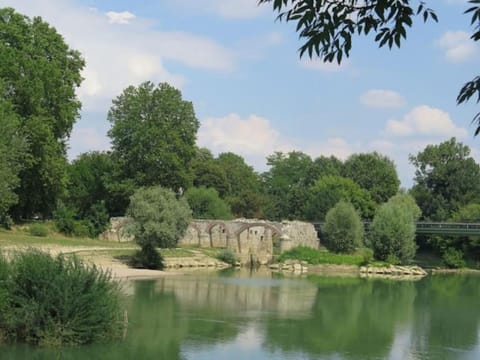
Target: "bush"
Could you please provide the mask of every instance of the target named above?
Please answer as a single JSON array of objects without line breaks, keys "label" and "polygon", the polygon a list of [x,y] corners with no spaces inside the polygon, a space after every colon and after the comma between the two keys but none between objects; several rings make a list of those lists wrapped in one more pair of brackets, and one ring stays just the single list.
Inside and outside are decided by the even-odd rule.
[{"label": "bush", "polygon": [[0,331],[7,340],[24,342],[43,345],[66,345],[85,344],[107,340],[119,336],[121,332],[120,292],[118,284],[111,281],[110,273],[102,271],[94,266],[87,265],[74,256],[61,256],[53,257],[48,254],[35,250],[15,254],[9,264],[6,279],[2,280],[2,265],[0,265],[0,291],[6,292],[6,311],[0,311]]},{"label": "bush", "polygon": [[442,260],[445,266],[449,268],[461,268],[465,267],[466,264],[464,258],[463,252],[454,248],[450,247],[445,250],[442,256]]},{"label": "bush", "polygon": [[374,255],[376,259],[393,263],[407,263],[412,260],[416,252],[415,233],[415,223],[420,215],[420,210],[411,196],[404,194],[400,194],[393,197],[379,208],[370,227],[369,235],[371,245],[374,251]]},{"label": "bush", "polygon": [[1,226],[2,226],[7,230],[11,230],[14,224],[14,222],[12,218],[8,215],[2,215],[1,217],[0,215],[0,220]]},{"label": "bush", "polygon": [[322,232],[324,236],[323,242],[326,247],[333,252],[350,253],[354,252],[356,248],[361,246],[362,244],[364,233],[364,227],[359,216],[352,204],[342,201],[341,201],[336,204],[334,208],[330,209],[326,215],[325,222]]},{"label": "bush", "polygon": [[131,217],[132,221],[126,230],[129,234],[134,236],[135,240],[143,250],[138,255],[138,260],[146,260],[144,267],[153,268],[151,264],[155,264],[154,251],[156,247],[173,247],[184,233],[191,219],[191,211],[186,200],[184,198],[177,200],[175,194],[170,190],[156,186],[154,187],[138,189],[130,199],[130,204],[127,210],[127,216]]},{"label": "bush", "polygon": [[333,253],[323,250],[319,250],[303,246],[298,246],[286,251],[279,256],[278,262],[283,262],[289,259],[304,261],[312,265],[321,264],[357,265],[360,265],[364,263],[363,248],[360,252],[360,254],[339,254]]},{"label": "bush", "polygon": [[372,250],[369,248],[365,248],[363,249],[362,250],[362,265],[366,265],[370,264],[373,260],[374,256],[373,255],[373,250]]},{"label": "bush", "polygon": [[74,211],[66,207],[62,204],[60,204],[57,209],[54,213],[54,219],[57,230],[62,233],[69,236],[74,234],[75,228],[75,215]]},{"label": "bush", "polygon": [[91,237],[91,226],[89,222],[85,220],[80,220],[82,221],[74,221],[73,233],[71,234],[77,237]]},{"label": "bush", "polygon": [[48,234],[48,229],[45,225],[39,224],[33,224],[29,226],[29,231],[30,235],[40,237],[46,237]]},{"label": "bush", "polygon": [[156,269],[161,270],[164,268],[163,257],[151,244],[145,244],[141,249],[135,252],[130,259],[128,263],[131,266],[135,268]]},{"label": "bush", "polygon": [[213,188],[207,188],[202,186],[198,188],[194,187],[187,190],[184,195],[193,213],[193,217],[197,219],[217,219],[228,220],[233,218],[230,207],[225,201],[220,198],[218,192]]},{"label": "bush", "polygon": [[235,255],[231,250],[227,249],[222,251],[216,256],[219,260],[231,265],[235,265],[237,261],[237,259]]},{"label": "bush", "polygon": [[103,200],[92,205],[86,218],[88,222],[89,234],[90,237],[95,238],[107,229],[109,222],[109,215]]}]

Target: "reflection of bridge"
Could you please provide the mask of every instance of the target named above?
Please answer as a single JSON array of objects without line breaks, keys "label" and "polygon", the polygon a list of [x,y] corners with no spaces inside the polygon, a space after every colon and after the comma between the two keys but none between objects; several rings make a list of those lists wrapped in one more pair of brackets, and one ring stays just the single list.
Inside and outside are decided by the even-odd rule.
[{"label": "reflection of bridge", "polygon": [[[420,234],[453,235],[459,236],[472,235],[480,235],[480,223],[474,223],[432,222],[416,222],[416,233]],[[324,223],[322,222],[314,222],[313,224],[316,230],[321,234]],[[372,222],[364,222],[365,229],[367,232]]]}]

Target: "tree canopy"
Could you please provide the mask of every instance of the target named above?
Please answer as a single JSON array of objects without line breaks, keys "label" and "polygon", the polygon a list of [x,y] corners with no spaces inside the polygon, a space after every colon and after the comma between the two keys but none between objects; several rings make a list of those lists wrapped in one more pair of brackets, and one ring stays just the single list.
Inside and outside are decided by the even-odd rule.
[{"label": "tree canopy", "polygon": [[181,188],[186,189],[192,182],[192,176],[190,164],[196,152],[195,143],[199,123],[195,115],[192,103],[184,100],[180,91],[166,83],[161,83],[156,86],[150,82],[145,82],[137,87],[129,86],[114,100],[107,119],[113,124],[108,133],[112,140],[112,155],[119,164],[124,179],[133,179],[136,186],[148,186],[159,185],[177,191]]},{"label": "tree canopy", "polygon": [[[427,7],[427,1],[421,0],[280,0],[258,0],[258,4],[271,3],[274,11],[278,12],[277,19],[296,24],[296,30],[302,42],[299,52],[301,57],[306,53],[310,58],[317,56],[326,62],[340,62],[350,55],[354,36],[365,36],[374,35],[374,41],[381,47],[400,47],[402,43],[407,37],[407,30],[413,26],[415,20],[419,18],[425,22],[432,20],[438,21],[437,16],[433,9]],[[477,96],[477,104],[480,100],[480,76],[476,76],[462,87],[457,97],[457,103],[464,103]],[[473,28],[471,38],[475,41],[480,40],[480,0],[468,0],[471,6],[464,12],[472,17],[470,23]],[[480,112],[475,115],[474,120],[477,124],[476,135],[480,132]]]},{"label": "tree canopy", "polygon": [[3,87],[2,98],[11,103],[13,111],[18,115],[19,123],[18,128],[23,137],[28,139],[24,164],[19,173],[20,184],[17,190],[19,201],[14,213],[18,217],[29,217],[35,214],[50,215],[56,204],[56,200],[64,193],[66,182],[66,141],[79,114],[80,104],[74,92],[82,80],[80,73],[84,66],[84,62],[79,52],[69,48],[62,36],[39,17],[29,18],[16,12],[10,8],[2,8],[0,12],[0,79]]},{"label": "tree canopy", "polygon": [[470,148],[453,138],[438,145],[429,145],[415,156],[410,155],[410,161],[416,168],[413,187],[411,193],[422,210],[424,218],[437,221],[445,221],[462,206],[480,200],[480,184],[478,180],[480,175],[480,167],[470,155]]},{"label": "tree canopy", "polygon": [[385,156],[381,155],[376,152],[371,153],[353,154],[347,159],[343,165],[343,176],[351,179],[369,192],[373,200],[378,204],[385,202],[398,192],[400,183],[395,166],[392,160]]}]

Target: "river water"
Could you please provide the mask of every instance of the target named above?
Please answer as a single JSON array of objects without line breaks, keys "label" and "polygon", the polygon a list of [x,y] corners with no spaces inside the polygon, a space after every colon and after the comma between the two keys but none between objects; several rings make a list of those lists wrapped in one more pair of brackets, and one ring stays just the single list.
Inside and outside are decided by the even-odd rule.
[{"label": "river water", "polygon": [[130,322],[125,339],[116,343],[58,350],[36,349],[25,346],[0,347],[0,359],[136,359],[200,360],[223,359],[231,360],[296,359],[399,359],[480,359],[480,275],[433,275],[418,281],[367,279],[355,277],[323,277],[319,276],[285,277],[267,272],[225,271],[216,273],[199,273],[182,276],[171,276],[155,280],[140,280],[123,283]]}]

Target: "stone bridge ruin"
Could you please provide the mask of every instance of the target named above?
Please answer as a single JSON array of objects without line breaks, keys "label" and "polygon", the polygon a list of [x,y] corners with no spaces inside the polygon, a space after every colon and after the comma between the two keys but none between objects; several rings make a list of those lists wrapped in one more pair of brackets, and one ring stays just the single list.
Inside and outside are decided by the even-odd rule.
[{"label": "stone bridge ruin", "polygon": [[296,221],[272,222],[253,219],[237,219],[232,221],[212,220],[195,220],[191,222],[184,237],[179,241],[179,245],[194,245],[205,248],[226,248],[231,250],[239,259],[242,264],[267,264],[271,262],[274,253],[279,254],[296,246],[302,245],[318,249],[319,243],[316,232],[312,224]]},{"label": "stone bridge ruin", "polygon": [[[267,264],[271,262],[274,254],[279,254],[299,245],[315,248],[319,248],[319,242],[315,228],[312,224],[298,221],[290,221],[274,222],[252,219],[237,219],[232,221],[216,220],[193,220],[189,225],[183,238],[179,240],[179,246],[197,246],[203,248],[221,248],[230,249],[236,256],[242,264]],[[129,241],[134,240],[121,232],[127,218],[112,218],[110,222],[110,229],[101,235],[102,239],[113,241]]]}]

